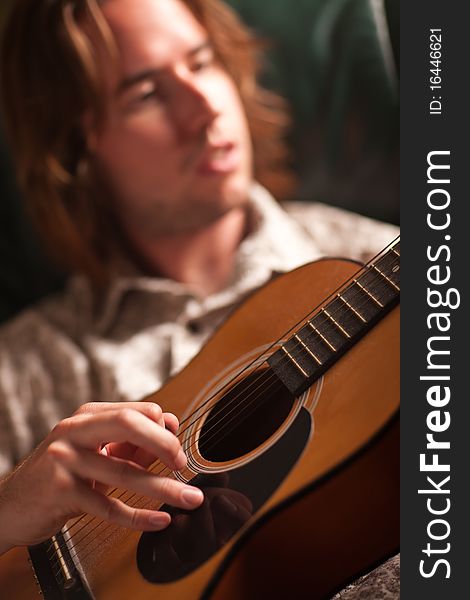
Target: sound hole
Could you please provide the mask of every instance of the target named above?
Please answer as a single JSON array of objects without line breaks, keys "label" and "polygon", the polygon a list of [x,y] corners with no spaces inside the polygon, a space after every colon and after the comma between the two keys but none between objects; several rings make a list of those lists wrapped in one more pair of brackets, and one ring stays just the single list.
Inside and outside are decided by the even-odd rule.
[{"label": "sound hole", "polygon": [[205,459],[214,462],[223,462],[243,456],[256,448],[275,433],[286,419],[293,405],[295,398],[280,381],[270,368],[260,368],[237,383],[221,398],[211,410],[201,430],[199,441],[199,451]]}]

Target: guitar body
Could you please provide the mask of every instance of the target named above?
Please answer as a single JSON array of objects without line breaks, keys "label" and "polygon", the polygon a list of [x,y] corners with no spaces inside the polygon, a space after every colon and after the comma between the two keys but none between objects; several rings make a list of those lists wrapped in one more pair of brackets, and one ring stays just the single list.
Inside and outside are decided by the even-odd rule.
[{"label": "guitar body", "polygon": [[[182,442],[190,458],[182,478],[203,486],[213,519],[210,523],[188,522],[188,515],[175,513],[173,521],[181,527],[165,535],[124,531],[91,520],[74,543],[86,589],[98,600],[153,599],[175,600],[208,597],[223,600],[256,599],[268,597],[324,598],[397,551],[399,542],[399,307],[395,307],[308,389],[298,397],[276,402],[269,395],[262,396],[263,406],[255,410],[234,393],[227,401],[224,386],[247,379],[247,395],[256,389],[257,375],[263,367],[257,356],[270,354],[272,345],[305,320],[312,309],[357,272],[357,264],[340,260],[321,260],[274,279],[235,311],[192,362],[150,398],[191,426],[182,427]],[[211,440],[208,414],[216,417],[218,402],[226,402],[223,416],[230,424],[233,407],[240,407],[246,416],[239,427],[232,423],[225,436],[201,450],[203,434]],[[14,599],[31,598],[32,575],[15,581]],[[16,557],[27,567],[24,549],[7,554],[0,564],[0,587],[4,580],[6,560]],[[220,520],[217,512],[223,504],[232,517]],[[30,587],[21,591],[22,583]]]}]

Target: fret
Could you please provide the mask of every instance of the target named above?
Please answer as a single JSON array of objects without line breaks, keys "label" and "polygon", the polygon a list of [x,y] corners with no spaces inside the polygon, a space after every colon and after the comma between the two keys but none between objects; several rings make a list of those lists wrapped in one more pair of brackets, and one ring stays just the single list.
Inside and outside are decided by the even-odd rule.
[{"label": "fret", "polygon": [[351,336],[334,318],[326,309],[322,308],[321,310],[336,327],[350,340]]},{"label": "fret", "polygon": [[52,543],[53,551],[54,549],[57,559],[56,565],[60,568],[58,574],[61,574],[64,579],[64,588],[67,589],[67,586],[71,586],[76,581],[74,577],[70,571],[66,558],[63,553],[60,545],[56,535],[51,538]]},{"label": "fret", "polygon": [[[324,336],[335,349],[334,353],[339,350],[348,339],[346,335],[341,330],[321,309],[320,312],[313,318],[311,320],[316,329]],[[330,315],[333,314],[336,319],[338,312],[333,309],[335,308],[328,305],[326,307]],[[351,320],[354,319],[356,325],[361,327],[360,323],[354,315],[350,313]],[[329,346],[323,346],[328,355],[332,354]],[[342,311],[346,311],[343,305],[341,306]],[[351,335],[348,326],[347,331]],[[338,305],[340,302],[337,298]],[[344,327],[343,322],[340,324]]]},{"label": "fret", "polygon": [[358,279],[363,286],[384,306],[389,301],[397,295],[397,291],[382,277],[377,274],[371,267],[364,271],[364,272]]},{"label": "fret", "polygon": [[346,299],[349,303],[352,306],[360,313],[367,322],[371,321],[375,316],[380,308],[377,305],[369,296],[365,294],[353,283],[341,292],[342,297]]},{"label": "fret", "polygon": [[372,300],[381,308],[385,307],[384,306],[379,300],[362,285],[361,284],[357,279],[353,279],[353,282],[365,293],[369,296],[371,300]]},{"label": "fret", "polygon": [[320,360],[311,350],[302,340],[299,336],[300,335],[295,334],[294,338],[299,341],[302,346],[315,361],[316,361],[321,367],[322,363]]},{"label": "fret", "polygon": [[375,265],[372,265],[372,269],[373,269],[391,285],[396,291],[400,291],[400,288],[384,273]]},{"label": "fret", "polygon": [[345,297],[340,294],[337,294],[337,297],[355,314],[363,323],[367,323],[367,320],[345,299]]},{"label": "fret", "polygon": [[307,325],[311,327],[313,330],[321,339],[333,352],[337,352],[337,350],[330,342],[315,326],[311,321],[307,321]]},{"label": "fret", "polygon": [[[361,307],[357,305],[357,302],[350,302],[350,298],[345,296],[345,294],[341,292],[342,299],[336,293],[334,298],[325,306],[328,312],[349,336],[347,339],[351,339],[365,325],[361,319],[355,314],[354,310],[355,310],[364,317],[362,313]],[[345,300],[355,309],[353,310],[346,305]],[[346,337],[343,331],[339,330],[334,326],[340,334]]]},{"label": "fret", "polygon": [[310,377],[315,370],[329,360],[332,352],[326,347],[318,337],[314,335],[308,326],[304,324],[284,345],[284,347]]},{"label": "fret", "polygon": [[376,262],[381,262],[384,266],[386,263],[387,267],[387,268],[391,266],[389,265],[400,263],[399,256],[394,252],[391,250],[380,256]]},{"label": "fret", "polygon": [[[388,249],[371,263],[367,264],[357,275],[331,295],[329,300],[312,316],[306,319],[301,327],[291,333],[291,337],[276,351],[269,357],[267,362],[275,374],[292,394],[298,395],[314,382],[378,321],[399,302],[400,282],[399,245]],[[285,360],[286,355],[290,361]]]},{"label": "fret", "polygon": [[295,359],[284,346],[281,346],[281,348],[288,357],[292,362],[307,379],[308,375]]},{"label": "fret", "polygon": [[374,264],[371,268],[377,267],[379,270],[398,286],[399,282],[398,277],[396,274],[398,271],[393,268],[400,264],[400,262],[395,253],[391,251],[389,251],[377,259]]}]

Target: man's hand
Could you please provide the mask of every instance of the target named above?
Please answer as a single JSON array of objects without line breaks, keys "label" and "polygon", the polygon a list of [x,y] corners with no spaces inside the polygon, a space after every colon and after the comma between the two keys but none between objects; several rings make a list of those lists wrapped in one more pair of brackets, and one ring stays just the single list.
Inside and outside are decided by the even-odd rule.
[{"label": "man's hand", "polygon": [[60,422],[30,456],[0,483],[0,554],[15,546],[36,544],[53,535],[72,517],[86,513],[131,529],[160,531],[169,525],[170,517],[166,512],[134,508],[117,499],[105,494],[110,487],[128,490],[140,495],[185,509],[195,508],[203,502],[203,493],[198,489],[175,480],[148,472],[146,468],[158,458],[171,470],[182,470],[186,465],[186,459],[176,434],[179,424],[177,418],[170,413],[163,413],[158,405],[148,402],[123,403],[90,403],[83,406],[71,417]]}]

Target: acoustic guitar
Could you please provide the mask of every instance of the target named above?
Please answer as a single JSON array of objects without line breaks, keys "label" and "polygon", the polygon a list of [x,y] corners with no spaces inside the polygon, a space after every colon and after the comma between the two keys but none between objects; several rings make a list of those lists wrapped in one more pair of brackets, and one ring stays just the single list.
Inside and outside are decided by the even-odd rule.
[{"label": "acoustic guitar", "polygon": [[[72,520],[50,540],[34,547],[11,550],[0,560],[0,598],[18,600],[37,598],[40,589],[45,599],[145,600],[187,600],[205,598],[224,600],[293,598],[324,599],[396,552],[399,542],[399,298],[400,246],[398,238],[363,268],[347,260],[327,259],[308,264],[269,282],[233,313],[190,364],[149,399],[180,417],[180,440],[189,459],[184,472],[172,473],[157,461],[151,470],[200,486],[206,495],[203,505],[194,512],[165,507],[172,515],[172,525],[163,532],[131,532],[86,514]],[[108,492],[135,507],[159,507],[153,501],[117,488]]]}]

